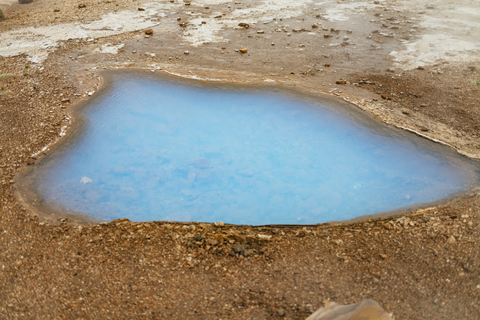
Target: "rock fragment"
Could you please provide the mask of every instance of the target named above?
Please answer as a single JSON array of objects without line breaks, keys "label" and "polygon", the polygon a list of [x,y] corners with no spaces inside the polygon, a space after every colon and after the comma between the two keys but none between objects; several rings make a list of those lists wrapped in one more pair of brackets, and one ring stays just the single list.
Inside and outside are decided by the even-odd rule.
[{"label": "rock fragment", "polygon": [[86,4],[82,3],[80,4],[78,4],[78,8],[81,9],[86,7]]},{"label": "rock fragment", "polygon": [[237,254],[243,255],[245,254],[245,250],[244,246],[238,244],[234,246],[233,245],[233,249],[232,247],[234,253]]},{"label": "rock fragment", "polygon": [[341,80],[337,80],[336,83],[337,84],[342,84],[343,85],[347,83],[347,81],[343,79],[339,79]]},{"label": "rock fragment", "polygon": [[213,246],[217,246],[219,243],[219,241],[215,239],[207,239],[206,242],[208,245]]},{"label": "rock fragment", "polygon": [[153,35],[153,29],[147,29],[146,31],[145,29],[145,34],[148,35]]},{"label": "rock fragment", "polygon": [[247,29],[251,26],[247,23],[242,22],[238,24],[238,26],[243,27],[246,29]]},{"label": "rock fragment", "polygon": [[244,54],[248,52],[248,50],[245,46],[244,48],[242,48],[238,51],[243,54]]},{"label": "rock fragment", "polygon": [[5,19],[5,17],[1,9],[0,10],[0,21],[6,20]]},{"label": "rock fragment", "polygon": [[449,237],[447,241],[448,244],[455,244],[456,242],[456,240],[454,236],[453,235]]},{"label": "rock fragment", "polygon": [[382,320],[392,320],[392,317],[374,301],[369,299],[356,304],[346,305],[341,305],[334,303],[329,303],[324,307],[319,309],[314,313],[305,320],[335,320],[348,319],[353,320],[357,319]]},{"label": "rock fragment", "polygon": [[292,32],[298,32],[296,33],[300,32],[304,32],[309,31],[305,28],[294,28],[293,27]]}]

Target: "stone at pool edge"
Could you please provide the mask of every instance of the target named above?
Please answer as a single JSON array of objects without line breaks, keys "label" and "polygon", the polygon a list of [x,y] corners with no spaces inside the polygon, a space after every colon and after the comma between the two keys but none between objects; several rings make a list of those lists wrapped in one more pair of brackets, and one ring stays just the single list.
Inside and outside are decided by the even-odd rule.
[{"label": "stone at pool edge", "polygon": [[374,301],[369,299],[368,299],[356,304],[345,305],[341,305],[334,303],[329,303],[324,307],[319,309],[307,318],[306,320],[359,320],[365,319],[372,320],[393,320],[393,318]]}]

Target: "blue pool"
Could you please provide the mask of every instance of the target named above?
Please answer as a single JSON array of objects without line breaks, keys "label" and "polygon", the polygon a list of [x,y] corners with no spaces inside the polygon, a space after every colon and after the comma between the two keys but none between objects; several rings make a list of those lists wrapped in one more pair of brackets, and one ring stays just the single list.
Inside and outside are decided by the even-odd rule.
[{"label": "blue pool", "polygon": [[86,118],[77,136],[47,157],[40,166],[33,185],[45,204],[60,205],[64,210],[85,213],[99,219],[108,220],[126,217],[134,221],[166,220],[173,221],[225,222],[239,224],[308,224],[347,219],[439,200],[469,188],[478,181],[476,166],[463,165],[468,161],[452,151],[413,135],[382,125],[343,102],[302,95],[270,87],[259,88],[211,85],[120,73],[111,77],[111,83],[78,112]]}]

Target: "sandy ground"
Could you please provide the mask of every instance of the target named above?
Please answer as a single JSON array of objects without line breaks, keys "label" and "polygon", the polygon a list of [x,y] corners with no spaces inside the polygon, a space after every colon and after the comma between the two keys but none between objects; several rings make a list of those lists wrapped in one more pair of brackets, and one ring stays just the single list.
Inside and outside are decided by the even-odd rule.
[{"label": "sandy ground", "polygon": [[[8,19],[0,23],[0,203],[0,319],[61,319],[134,318],[257,319],[274,318],[303,319],[326,302],[351,303],[371,297],[398,319],[480,319],[480,260],[479,253],[480,192],[477,188],[444,204],[395,217],[348,224],[329,224],[305,227],[250,227],[197,224],[115,222],[97,225],[45,214],[18,199],[17,173],[28,169],[26,163],[40,157],[64,136],[73,121],[69,109],[95,94],[102,82],[99,70],[128,69],[214,81],[238,83],[272,83],[315,94],[329,94],[351,102],[385,122],[445,144],[474,159],[480,156],[479,136],[480,122],[479,5],[474,1],[333,1],[228,1],[224,0],[160,1],[37,1],[23,5],[2,0],[0,7]],[[153,36],[145,37],[146,28],[153,28]]]}]

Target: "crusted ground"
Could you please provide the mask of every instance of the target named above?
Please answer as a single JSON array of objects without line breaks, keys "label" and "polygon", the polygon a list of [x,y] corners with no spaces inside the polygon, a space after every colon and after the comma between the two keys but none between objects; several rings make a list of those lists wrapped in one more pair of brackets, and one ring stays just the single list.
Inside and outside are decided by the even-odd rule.
[{"label": "crusted ground", "polygon": [[[256,6],[257,2],[238,3],[214,0],[188,4],[177,2],[162,15],[152,11],[161,21],[148,39],[141,30],[100,37],[64,40],[39,62],[34,51],[20,55],[0,57],[0,313],[1,319],[150,319],[154,318],[197,319],[304,319],[328,300],[344,304],[372,298],[398,319],[474,319],[480,317],[480,258],[479,254],[480,192],[477,188],[440,205],[394,217],[344,224],[328,224],[304,227],[255,227],[206,224],[150,223],[133,223],[124,220],[92,225],[39,211],[16,198],[18,175],[59,140],[64,128],[71,125],[70,109],[96,93],[102,82],[97,70],[120,68],[242,83],[274,83],[314,94],[328,93],[350,101],[392,125],[408,129],[450,145],[466,155],[478,158],[480,66],[474,54],[467,60],[457,51],[433,63],[422,55],[412,54],[413,68],[399,54],[396,59],[388,53],[396,48],[400,53],[406,41],[420,39],[429,32],[414,27],[423,13],[426,22],[437,8],[425,6],[422,10],[408,10],[393,2],[366,3],[365,9],[339,7],[351,20],[335,20],[334,7],[318,8],[307,2],[304,15],[284,14],[281,21],[251,21],[248,29],[236,27],[245,17],[236,18],[238,7]],[[86,2],[85,9],[66,1],[38,1],[31,4],[1,7],[7,19],[0,23],[2,35],[30,26],[92,21],[118,9],[139,12],[137,8],[150,5],[124,1]],[[216,35],[224,39],[198,45],[191,12],[197,12],[208,24],[217,19],[225,19],[225,27]],[[212,11],[226,13],[220,18],[212,18]],[[248,47],[246,55],[235,50]]]}]

